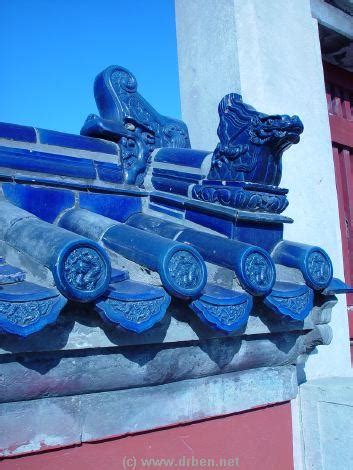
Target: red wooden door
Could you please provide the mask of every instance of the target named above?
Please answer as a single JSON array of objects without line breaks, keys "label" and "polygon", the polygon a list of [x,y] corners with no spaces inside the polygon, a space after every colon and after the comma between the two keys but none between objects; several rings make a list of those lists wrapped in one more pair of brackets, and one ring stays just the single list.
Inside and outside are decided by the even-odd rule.
[{"label": "red wooden door", "polygon": [[[345,279],[348,284],[353,285],[353,74],[345,70],[330,64],[324,62],[324,69],[327,100],[330,124],[333,153],[339,209],[345,275]],[[348,294],[347,298],[350,332],[350,338],[353,339],[353,294]]]}]

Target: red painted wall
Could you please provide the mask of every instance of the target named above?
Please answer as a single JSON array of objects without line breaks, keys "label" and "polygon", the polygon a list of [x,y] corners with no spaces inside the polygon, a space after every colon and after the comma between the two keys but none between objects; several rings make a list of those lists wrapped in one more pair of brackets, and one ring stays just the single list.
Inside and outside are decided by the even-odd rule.
[{"label": "red painted wall", "polygon": [[[347,71],[328,63],[324,62],[323,65],[324,69],[327,100],[334,160],[341,230],[343,256],[345,275],[345,279],[348,284],[353,285],[353,74]],[[353,294],[348,294],[347,298],[350,333],[350,338],[353,339]]]},{"label": "red painted wall", "polygon": [[[3,460],[0,464],[0,469],[15,470],[96,470],[159,468],[165,469],[172,468],[182,469],[215,468],[253,470],[291,470],[293,466],[291,416],[290,403],[286,402],[281,404],[193,423],[168,428],[97,443],[85,443],[80,446]],[[171,462],[164,461],[160,459],[169,459]],[[153,458],[161,460],[153,462]]]}]

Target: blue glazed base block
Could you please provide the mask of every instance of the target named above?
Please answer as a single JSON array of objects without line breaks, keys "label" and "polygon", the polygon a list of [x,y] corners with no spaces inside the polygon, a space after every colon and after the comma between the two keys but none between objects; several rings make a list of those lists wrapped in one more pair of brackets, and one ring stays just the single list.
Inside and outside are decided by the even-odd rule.
[{"label": "blue glazed base block", "polygon": [[151,328],[157,323],[162,320],[170,303],[170,298],[162,288],[154,287],[146,284],[125,280],[111,285],[107,297],[96,304],[96,308],[102,319],[116,325],[118,325],[130,331],[141,333]]},{"label": "blue glazed base block", "polygon": [[274,287],[270,295],[266,296],[264,300],[265,305],[278,314],[288,317],[294,320],[301,321],[305,319],[313,308],[314,293],[312,289],[305,285],[296,284],[287,282],[277,282]]},{"label": "blue glazed base block", "polygon": [[201,184],[197,184],[192,187],[192,197],[199,200],[207,202],[216,203],[225,206],[248,211],[276,213],[281,213],[286,209],[289,203],[286,194],[287,190],[283,190],[272,186],[267,187],[263,186],[257,187],[257,185],[244,183],[237,187],[230,184],[207,184],[206,180]]},{"label": "blue glazed base block", "polygon": [[202,227],[208,228],[229,238],[258,246],[270,252],[283,238],[283,224],[294,222],[290,218],[277,214],[272,213],[243,211],[233,208],[189,198],[174,194],[170,194],[156,191],[150,194],[150,208],[155,210],[156,217],[161,217],[160,213],[167,211],[178,211],[178,218],[183,219],[198,224],[202,231]]},{"label": "blue glazed base block", "polygon": [[192,309],[203,322],[212,327],[229,333],[233,331],[241,329],[247,322],[253,304],[252,297],[245,293],[227,289],[216,285],[207,284],[201,297],[190,304]]}]

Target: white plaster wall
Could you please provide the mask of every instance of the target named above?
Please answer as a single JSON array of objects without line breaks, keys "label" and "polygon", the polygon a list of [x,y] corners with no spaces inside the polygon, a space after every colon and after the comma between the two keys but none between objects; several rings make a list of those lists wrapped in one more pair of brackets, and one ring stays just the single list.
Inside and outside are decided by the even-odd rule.
[{"label": "white plaster wall", "polygon": [[[285,238],[318,245],[327,250],[333,261],[336,276],[343,278],[343,266],[336,190],[317,25],[311,16],[309,0],[192,0],[175,0],[182,109],[183,117],[189,127],[193,147],[213,149],[217,141],[216,130],[218,122],[217,105],[221,97],[228,92],[241,92],[244,100],[265,113],[298,114],[303,121],[305,129],[301,142],[285,153],[283,161],[283,179],[281,185],[290,189],[289,198],[290,204],[286,214],[294,218],[294,224],[285,228]],[[333,340],[330,346],[322,346],[309,359],[305,367],[307,379],[336,375],[347,375],[351,374],[347,315],[344,295],[340,296],[338,305],[334,308],[332,320]]]},{"label": "white plaster wall", "polygon": [[182,116],[189,126],[192,147],[200,149],[211,149],[217,144],[217,137],[218,115],[217,111],[218,103],[224,95],[232,91],[240,91],[236,42],[236,34],[234,10],[233,2],[228,0],[175,0],[180,87]]}]

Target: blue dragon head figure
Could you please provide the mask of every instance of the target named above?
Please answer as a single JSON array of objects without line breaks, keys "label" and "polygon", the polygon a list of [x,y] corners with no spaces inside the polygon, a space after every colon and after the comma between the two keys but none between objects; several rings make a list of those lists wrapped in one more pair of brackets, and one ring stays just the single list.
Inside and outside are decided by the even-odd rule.
[{"label": "blue dragon head figure", "polygon": [[241,181],[276,186],[281,182],[281,159],[283,152],[293,144],[299,143],[300,135],[303,131],[303,124],[298,116],[278,115],[267,115],[259,112],[249,105],[243,102],[241,96],[237,94],[228,94],[221,101],[218,109],[220,120],[217,132],[220,140],[213,154],[211,168],[207,179],[231,181]]}]

